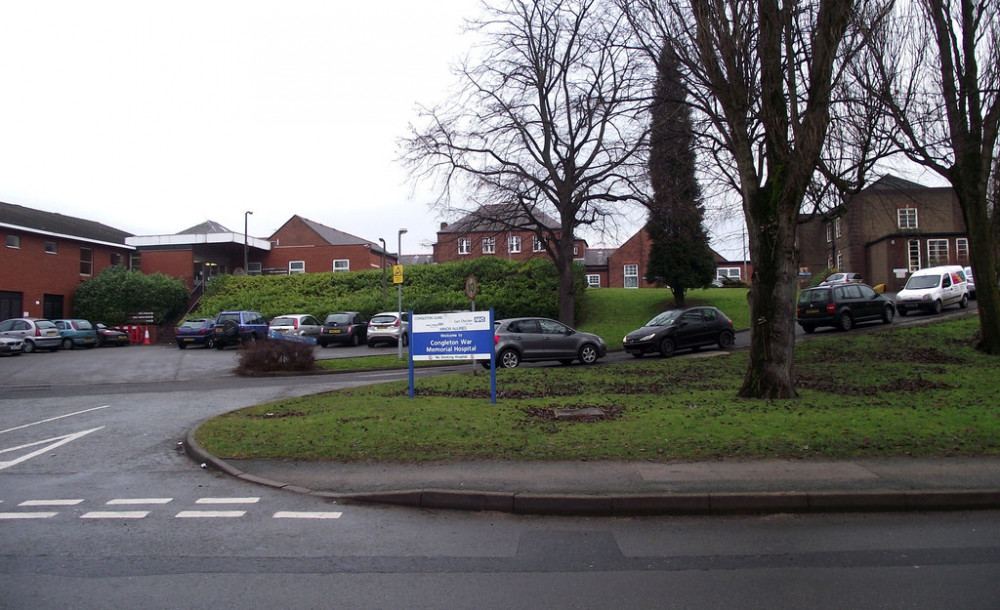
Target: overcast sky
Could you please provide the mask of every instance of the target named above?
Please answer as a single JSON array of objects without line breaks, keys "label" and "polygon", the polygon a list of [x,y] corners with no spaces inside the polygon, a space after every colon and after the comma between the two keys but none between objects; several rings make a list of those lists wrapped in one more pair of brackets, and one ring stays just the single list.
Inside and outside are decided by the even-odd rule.
[{"label": "overcast sky", "polygon": [[397,139],[405,134],[417,102],[435,104],[453,81],[448,68],[468,45],[460,33],[463,18],[480,5],[472,0],[349,2],[334,0],[58,1],[0,0],[0,201],[95,220],[139,235],[175,233],[210,219],[241,233],[249,209],[249,234],[266,238],[294,213],[375,242],[382,236],[395,252],[396,229],[406,226],[403,253],[428,252],[441,219],[428,209],[429,193],[414,190],[397,163]]}]

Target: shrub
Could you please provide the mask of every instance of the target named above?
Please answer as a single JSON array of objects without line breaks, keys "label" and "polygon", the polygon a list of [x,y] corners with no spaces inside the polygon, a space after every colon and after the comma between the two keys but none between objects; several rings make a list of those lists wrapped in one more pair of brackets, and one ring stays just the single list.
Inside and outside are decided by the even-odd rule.
[{"label": "shrub", "polygon": [[183,313],[187,304],[188,292],[183,281],[158,273],[149,275],[115,266],[104,269],[98,276],[79,285],[74,292],[73,316],[113,324],[125,324],[130,313],[152,311],[156,323]]},{"label": "shrub", "polygon": [[237,370],[238,374],[249,375],[258,373],[279,372],[310,371],[315,367],[315,361],[312,344],[289,340],[261,340],[242,346],[239,351]]}]

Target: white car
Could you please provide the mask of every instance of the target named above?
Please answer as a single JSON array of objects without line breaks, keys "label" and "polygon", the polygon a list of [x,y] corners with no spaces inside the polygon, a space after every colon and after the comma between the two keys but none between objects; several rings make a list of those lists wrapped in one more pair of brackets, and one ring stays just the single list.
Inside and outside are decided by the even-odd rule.
[{"label": "white car", "polygon": [[12,337],[0,336],[0,355],[20,355],[23,351],[23,342],[20,338]]},{"label": "white car", "polygon": [[945,265],[926,268],[914,271],[908,279],[903,289],[896,294],[895,300],[897,312],[903,317],[910,311],[922,310],[937,314],[945,307],[956,305],[963,309],[968,306],[969,296],[964,268],[956,265]]},{"label": "white car", "polygon": [[384,312],[375,314],[369,321],[367,332],[367,344],[370,348],[380,342],[385,342],[396,346],[401,341],[403,346],[408,346],[408,312],[403,312],[401,320],[398,312]]},{"label": "white car", "polygon": [[62,343],[62,337],[59,330],[53,322],[47,319],[39,318],[14,318],[0,322],[0,336],[18,339],[23,341],[23,351],[30,353],[42,348],[51,351],[55,351],[59,349]]},{"label": "white car", "polygon": [[290,314],[275,317],[271,322],[269,326],[269,334],[277,333],[289,336],[316,337],[320,334],[321,328],[321,324],[314,316],[307,314]]}]

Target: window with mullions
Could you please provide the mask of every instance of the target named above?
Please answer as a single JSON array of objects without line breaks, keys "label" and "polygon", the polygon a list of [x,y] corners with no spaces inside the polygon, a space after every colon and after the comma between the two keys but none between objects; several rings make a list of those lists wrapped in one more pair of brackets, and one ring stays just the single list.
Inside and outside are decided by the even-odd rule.
[{"label": "window with mullions", "polygon": [[638,288],[638,264],[626,264],[623,269],[624,275],[624,288]]},{"label": "window with mullions", "polygon": [[916,208],[903,208],[897,210],[898,220],[898,228],[903,229],[918,229],[918,216]]}]

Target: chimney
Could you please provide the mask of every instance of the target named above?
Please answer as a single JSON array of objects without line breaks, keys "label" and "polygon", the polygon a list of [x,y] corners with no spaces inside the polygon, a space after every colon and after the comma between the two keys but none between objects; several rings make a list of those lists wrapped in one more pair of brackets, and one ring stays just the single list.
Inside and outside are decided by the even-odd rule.
[{"label": "chimney", "polygon": [[440,225],[440,230],[443,231],[448,227],[448,223],[446,222],[441,222]]}]

